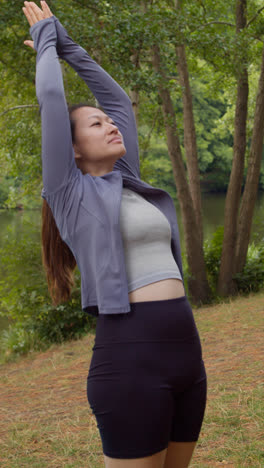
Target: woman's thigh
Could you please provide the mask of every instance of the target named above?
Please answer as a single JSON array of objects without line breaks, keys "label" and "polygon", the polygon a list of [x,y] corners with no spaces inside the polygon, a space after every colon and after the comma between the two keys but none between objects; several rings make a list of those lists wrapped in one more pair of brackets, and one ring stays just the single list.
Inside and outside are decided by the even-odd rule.
[{"label": "woman's thigh", "polygon": [[[141,372],[137,374],[131,373],[131,369],[126,369],[116,363],[113,370],[110,361],[104,361],[104,368],[100,367],[100,380],[94,377],[94,372],[89,372],[87,388],[88,400],[96,419],[102,442],[104,454],[112,458],[130,459],[147,457],[165,449],[170,439],[173,410],[173,395],[160,387],[155,379],[146,378]],[[92,370],[96,368],[95,362]],[[107,371],[105,366],[109,367]]]}]

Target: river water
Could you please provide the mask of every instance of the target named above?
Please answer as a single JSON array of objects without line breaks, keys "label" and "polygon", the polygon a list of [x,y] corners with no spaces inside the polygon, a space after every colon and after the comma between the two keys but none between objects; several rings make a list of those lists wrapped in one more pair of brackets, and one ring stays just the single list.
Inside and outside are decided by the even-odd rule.
[{"label": "river water", "polygon": [[[7,237],[12,237],[15,241],[19,243],[22,235],[25,234],[35,239],[40,241],[41,218],[41,214],[40,210],[28,211],[0,211],[0,248],[4,247]],[[204,194],[202,199],[203,209],[204,239],[210,239],[217,228],[223,224],[224,218],[224,210],[225,194]],[[252,230],[251,240],[258,242],[264,241],[264,193],[260,194],[256,205]],[[183,232],[179,206],[177,202],[175,206],[178,218],[181,238],[183,240]],[[6,327],[7,323],[6,319],[1,318],[0,314],[0,330]],[[2,271],[0,258],[0,281],[5,280]],[[21,270],[21,281],[23,281],[23,270]],[[183,244],[181,249],[184,250]]]}]

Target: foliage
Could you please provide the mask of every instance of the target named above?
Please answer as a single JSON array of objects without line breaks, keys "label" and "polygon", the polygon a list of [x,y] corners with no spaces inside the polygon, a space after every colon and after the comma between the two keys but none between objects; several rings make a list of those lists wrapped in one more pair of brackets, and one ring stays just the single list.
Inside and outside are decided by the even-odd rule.
[{"label": "foliage", "polygon": [[39,336],[32,329],[26,330],[25,324],[19,323],[11,324],[8,329],[3,330],[0,336],[0,347],[3,351],[6,360],[11,359],[16,355],[24,355],[33,350],[39,350],[43,349],[47,346],[45,342],[41,340]]},{"label": "foliage", "polygon": [[[34,294],[29,295],[26,289],[16,296],[19,302],[19,306],[17,310],[13,310],[13,316],[19,315],[14,323],[10,324],[8,329],[2,331],[0,338],[0,347],[7,358],[15,354],[26,354],[32,350],[38,350],[47,348],[52,343],[61,343],[66,340],[77,339],[95,328],[95,318],[87,315],[80,309],[79,299],[72,299],[67,303],[54,307],[49,304],[48,298],[44,296],[47,302],[40,307],[37,298],[34,302]],[[23,307],[24,315],[20,312]]]},{"label": "foliage", "polygon": [[263,287],[264,283],[264,248],[263,243],[257,245],[253,243],[249,245],[247,256],[247,261],[242,273],[236,275],[235,280],[238,286],[239,291],[243,292],[248,293],[252,291],[257,292]]},{"label": "foliage", "polygon": [[[239,292],[241,293],[258,292],[264,285],[264,247],[262,242],[257,244],[253,242],[249,246],[247,256],[246,264],[242,272],[234,276],[235,281]],[[206,266],[211,287],[215,294],[216,291],[216,286],[219,272],[222,249],[224,230],[222,225],[215,232],[210,241],[206,240],[204,243],[204,249]]]},{"label": "foliage", "polygon": [[[74,339],[79,337],[84,333],[95,327],[95,319],[82,311],[80,301],[80,279],[77,271],[76,276],[76,285],[70,301],[54,308],[49,297],[45,278],[41,263],[40,242],[33,239],[24,233],[19,239],[5,238],[5,247],[0,250],[2,273],[4,280],[0,281],[1,315],[10,317],[13,321],[8,330],[4,332],[1,341],[3,346],[16,353],[25,353],[33,346],[39,348],[44,343],[61,342],[66,339]],[[24,283],[20,280],[22,274],[27,279]]]},{"label": "foliage", "polygon": [[13,181],[12,181],[6,177],[0,177],[0,208],[2,208],[5,206],[5,202],[7,201],[10,188],[10,186]]},{"label": "foliage", "polygon": [[216,291],[216,286],[220,265],[221,256],[224,232],[223,226],[220,226],[213,235],[211,240],[204,240],[204,252],[206,267],[208,273],[208,277],[209,281],[211,287],[214,292]]},{"label": "foliage", "polygon": [[[183,2],[182,11],[176,11],[171,2],[161,1],[150,2],[120,1],[107,2],[103,0],[88,3],[80,0],[57,2],[50,0],[50,6],[74,39],[88,50],[90,54],[104,66],[126,90],[137,89],[140,93],[139,133],[143,172],[152,172],[153,157],[143,158],[146,151],[158,154],[157,149],[163,143],[165,135],[157,89],[159,77],[153,70],[151,59],[151,48],[155,40],[159,43],[164,57],[164,66],[174,100],[180,137],[183,149],[183,128],[181,94],[176,66],[175,46],[182,40],[186,46],[193,96],[200,170],[203,189],[226,190],[232,162],[233,127],[235,98],[235,80],[244,56],[243,49],[247,47],[250,66],[250,88],[248,132],[251,137],[254,108],[262,47],[255,37],[263,33],[263,14],[258,14],[245,33],[238,38],[232,25],[234,18],[234,2],[207,2],[206,7],[199,2]],[[14,186],[10,189],[8,206],[12,207],[23,202],[24,206],[29,205],[25,194],[36,199],[41,181],[41,142],[39,114],[34,85],[35,53],[23,45],[23,40],[29,37],[28,24],[16,1],[3,0],[1,5],[0,28],[1,45],[0,60],[1,97],[0,110],[1,143],[0,164],[4,168],[2,173],[14,176]],[[63,63],[64,82],[67,100],[72,103],[90,99],[90,94],[82,81],[68,65]],[[164,168],[164,182],[171,186],[171,171],[167,170],[169,159],[164,158],[154,163]],[[248,9],[248,16],[253,18],[258,8],[258,2],[252,2]],[[132,63],[131,56],[138,53],[138,66]],[[263,167],[260,187],[263,187],[264,168]],[[25,105],[32,107],[13,109],[13,107]],[[155,141],[148,138],[151,133],[156,135]],[[150,183],[156,180],[150,173]],[[232,26],[221,25],[222,21]]]}]

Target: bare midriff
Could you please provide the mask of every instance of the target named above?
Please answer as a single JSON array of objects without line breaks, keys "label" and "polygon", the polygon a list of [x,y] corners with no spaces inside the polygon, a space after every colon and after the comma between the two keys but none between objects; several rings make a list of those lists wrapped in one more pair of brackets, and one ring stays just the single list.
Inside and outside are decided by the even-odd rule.
[{"label": "bare midriff", "polygon": [[185,293],[182,281],[174,278],[169,278],[171,279],[167,279],[155,282],[139,288],[129,293],[129,302],[138,302],[147,301],[162,300],[171,299],[180,297],[185,296]]}]

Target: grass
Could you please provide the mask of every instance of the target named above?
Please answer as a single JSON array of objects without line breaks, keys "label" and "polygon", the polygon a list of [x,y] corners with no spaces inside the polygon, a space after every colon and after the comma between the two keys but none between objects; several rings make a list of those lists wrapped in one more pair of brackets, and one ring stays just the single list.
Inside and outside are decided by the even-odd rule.
[{"label": "grass", "polygon": [[[0,435],[0,466],[7,468],[104,468],[101,443],[95,419],[86,399],[86,383],[95,335],[89,334],[82,339],[55,346],[41,353],[32,353],[28,356],[0,367],[0,396],[1,400]],[[238,298],[229,302],[193,310],[203,346],[203,354],[208,376],[208,399],[205,417],[199,441],[190,468],[222,467],[233,468],[251,467],[258,468],[264,467],[264,410],[263,348],[264,344],[264,292],[244,298]]]}]

